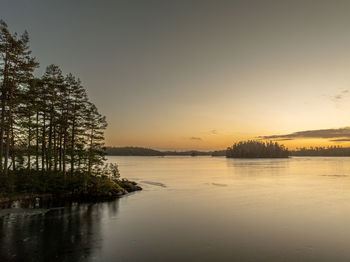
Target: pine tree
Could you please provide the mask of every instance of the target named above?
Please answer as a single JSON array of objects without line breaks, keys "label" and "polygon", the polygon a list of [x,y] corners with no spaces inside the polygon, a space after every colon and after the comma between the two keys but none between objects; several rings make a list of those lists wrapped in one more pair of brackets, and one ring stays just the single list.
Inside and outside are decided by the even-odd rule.
[{"label": "pine tree", "polygon": [[87,149],[87,170],[88,174],[92,174],[93,168],[94,166],[98,166],[102,164],[105,159],[105,155],[103,145],[104,147],[104,131],[107,127],[107,123],[105,117],[100,114],[97,109],[95,105],[89,102],[86,112],[86,132],[87,144],[88,148]]},{"label": "pine tree", "polygon": [[62,72],[58,66],[54,65],[51,65],[46,68],[46,71],[43,77],[44,84],[44,88],[48,96],[48,101],[49,105],[48,112],[48,145],[46,157],[46,165],[51,172],[53,164],[57,169],[57,163],[56,144],[57,140],[56,139],[56,135],[58,119],[59,118],[57,109],[60,93],[63,87],[63,83],[64,79],[62,75]]},{"label": "pine tree", "polygon": [[4,174],[8,174],[9,169],[14,170],[18,169],[37,170],[41,169],[43,174],[51,171],[60,172],[65,175],[68,168],[71,175],[83,172],[93,174],[98,166],[104,163],[104,131],[107,125],[105,117],[100,114],[94,104],[89,101],[86,92],[79,79],[70,74],[64,77],[60,68],[56,65],[49,65],[41,78],[33,78],[33,71],[38,65],[28,48],[29,38],[27,32],[20,36],[10,33],[5,22],[0,21],[0,89],[1,93],[0,102],[1,113],[0,126],[0,171]]},{"label": "pine tree", "polygon": [[0,157],[2,157],[3,151],[2,149],[5,143],[5,148],[3,172],[4,174],[8,174],[8,166],[9,154],[11,154],[12,168],[14,171],[16,167],[15,126],[16,112],[21,101],[21,87],[27,83],[28,83],[28,79],[32,78],[32,74],[35,68],[39,65],[32,56],[28,46],[29,40],[28,32],[24,32],[20,37],[16,33],[12,35],[9,32],[5,23],[1,21],[1,51],[3,59],[3,67],[1,71],[3,72],[2,87],[2,102],[1,123],[0,138],[1,142],[0,149]]}]

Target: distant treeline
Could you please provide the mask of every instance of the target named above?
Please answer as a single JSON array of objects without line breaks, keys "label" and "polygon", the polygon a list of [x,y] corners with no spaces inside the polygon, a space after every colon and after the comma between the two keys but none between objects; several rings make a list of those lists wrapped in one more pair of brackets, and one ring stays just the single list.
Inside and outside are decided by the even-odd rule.
[{"label": "distant treeline", "polygon": [[149,148],[133,147],[106,147],[106,153],[107,155],[118,156],[162,156],[164,155],[163,152],[155,150]]},{"label": "distant treeline", "polygon": [[329,147],[320,147],[300,148],[291,152],[292,157],[293,156],[350,156],[350,149],[349,147],[343,148],[345,147],[335,146],[331,146]]},{"label": "distant treeline", "polygon": [[282,145],[280,145],[276,142],[265,142],[249,140],[247,141],[243,141],[236,143],[231,147],[228,148],[226,152],[226,157],[231,158],[287,158],[289,155],[289,150]]},{"label": "distant treeline", "polygon": [[227,155],[225,150],[219,151],[214,151],[206,152],[193,150],[187,151],[161,151],[148,148],[136,147],[106,147],[106,151],[107,155],[118,156],[211,156],[209,155],[216,156],[223,156]]},{"label": "distant treeline", "polygon": [[296,150],[290,151],[282,145],[275,142],[245,141],[236,143],[231,147],[227,148],[227,150],[209,151],[198,151],[194,150],[186,151],[161,151],[148,148],[136,147],[106,147],[106,154],[113,156],[214,156],[212,157],[221,156],[225,156],[229,158],[284,158],[290,156],[350,156],[350,148],[344,148],[339,146],[323,147],[300,148]]},{"label": "distant treeline", "polygon": [[218,156],[226,156],[226,151],[228,150],[217,150],[219,151],[215,151],[211,152],[211,156],[215,157]]}]

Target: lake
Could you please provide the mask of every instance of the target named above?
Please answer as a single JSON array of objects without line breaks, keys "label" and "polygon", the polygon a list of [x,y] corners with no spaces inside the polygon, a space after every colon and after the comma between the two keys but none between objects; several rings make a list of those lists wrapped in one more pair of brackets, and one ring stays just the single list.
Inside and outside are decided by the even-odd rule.
[{"label": "lake", "polygon": [[217,261],[350,261],[350,158],[334,157],[295,157],[287,159],[228,159],[221,157],[108,157],[109,162],[118,163],[122,176],[140,183],[144,190],[123,197],[112,202],[81,204],[73,203],[62,207],[54,208],[38,214],[29,214],[16,213],[0,218],[0,261]]}]

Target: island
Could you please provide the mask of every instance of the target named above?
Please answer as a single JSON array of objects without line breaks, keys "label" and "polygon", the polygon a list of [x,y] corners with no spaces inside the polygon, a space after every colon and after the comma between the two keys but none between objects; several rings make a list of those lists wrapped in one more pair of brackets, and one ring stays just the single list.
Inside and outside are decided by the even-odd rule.
[{"label": "island", "polygon": [[241,141],[236,143],[231,147],[227,148],[226,153],[226,158],[288,158],[290,154],[287,148],[282,145],[280,145],[276,142],[267,142],[251,140],[246,141]]}]

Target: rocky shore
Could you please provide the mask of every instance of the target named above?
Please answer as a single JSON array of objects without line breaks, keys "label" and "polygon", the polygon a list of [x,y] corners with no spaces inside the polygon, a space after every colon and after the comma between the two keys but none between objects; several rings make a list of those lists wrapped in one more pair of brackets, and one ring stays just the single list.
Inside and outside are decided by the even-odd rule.
[{"label": "rocky shore", "polygon": [[36,208],[44,206],[56,206],[62,203],[71,201],[82,202],[96,202],[112,200],[132,192],[142,190],[142,189],[136,182],[125,179],[115,181],[111,181],[106,185],[93,186],[89,185],[87,190],[83,190],[62,191],[50,193],[51,192],[41,193],[13,193],[0,196],[0,209],[15,208]]}]

